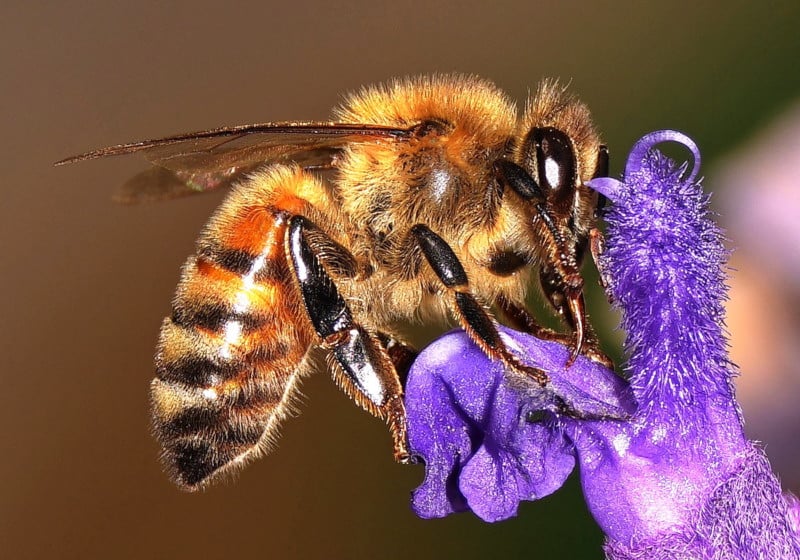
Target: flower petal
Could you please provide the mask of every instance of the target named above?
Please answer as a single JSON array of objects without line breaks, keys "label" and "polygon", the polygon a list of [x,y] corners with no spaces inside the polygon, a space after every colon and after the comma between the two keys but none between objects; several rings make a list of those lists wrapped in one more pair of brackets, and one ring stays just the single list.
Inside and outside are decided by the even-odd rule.
[{"label": "flower petal", "polygon": [[[501,328],[508,347],[527,363],[553,372],[552,385],[544,389],[535,383],[507,373],[502,363],[489,359],[463,331],[455,331],[440,338],[422,352],[413,365],[406,385],[406,404],[409,422],[409,438],[412,451],[426,461],[426,478],[413,495],[412,506],[420,517],[439,517],[469,508],[485,521],[496,521],[515,515],[520,501],[538,499],[558,489],[574,467],[574,452],[558,421],[559,399],[587,414],[624,416],[634,410],[624,382],[613,373],[581,357],[568,369],[564,367],[569,352],[563,346]],[[542,411],[546,412],[533,420],[530,415]]]}]

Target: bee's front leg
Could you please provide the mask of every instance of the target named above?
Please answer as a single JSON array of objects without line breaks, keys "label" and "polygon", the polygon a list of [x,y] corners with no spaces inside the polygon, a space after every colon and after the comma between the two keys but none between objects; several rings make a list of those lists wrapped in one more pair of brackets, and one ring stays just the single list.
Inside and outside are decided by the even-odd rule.
[{"label": "bee's front leg", "polygon": [[[576,180],[575,155],[568,142],[560,141],[557,131],[542,130],[542,134],[552,136],[550,144],[564,147],[550,155],[559,172],[551,177],[539,166],[537,178],[519,165],[507,160],[498,160],[494,165],[494,171],[499,183],[508,187],[529,205],[537,233],[536,237],[545,249],[538,272],[542,291],[553,308],[574,334],[564,335],[541,326],[525,308],[508,301],[499,301],[500,309],[516,326],[541,338],[568,344],[573,349],[567,364],[572,364],[578,355],[582,354],[606,366],[613,367],[611,362],[600,349],[597,337],[587,319],[583,292],[584,282],[580,272],[580,267],[588,239],[575,224],[579,221],[574,213],[574,201],[564,198],[568,193],[578,197],[577,187],[565,188]],[[608,175],[608,149],[600,145],[594,177]]]},{"label": "bee's front leg", "polygon": [[586,348],[592,345],[596,340],[593,330],[586,318],[585,302],[583,294],[582,277],[580,286],[565,282],[561,272],[542,265],[539,271],[539,277],[540,285],[544,294],[552,306],[574,334],[573,350],[568,363],[571,364],[579,354],[586,353]]},{"label": "bee's front leg", "polygon": [[[540,281],[545,294],[556,311],[568,324],[574,334],[574,339],[571,343],[572,351],[568,365],[582,352],[586,333],[589,328],[586,320],[583,293],[583,279],[580,273],[580,241],[569,226],[563,226],[565,211],[563,197],[571,191],[558,181],[553,185],[549,176],[540,176],[538,180],[519,164],[506,160],[497,160],[494,165],[494,173],[499,183],[507,186],[529,206],[536,235],[545,251],[539,273]],[[557,154],[558,178],[574,176],[575,158],[572,149],[564,149]],[[528,331],[546,338],[554,338],[558,334],[538,326],[534,321],[527,321],[530,326],[536,328]]]},{"label": "bee's front leg", "polygon": [[[516,304],[505,298],[500,297],[498,301],[498,306],[503,315],[515,329],[532,334],[540,339],[554,341],[569,346],[574,344],[575,338],[573,334],[560,333],[540,325],[534,316],[523,306]],[[614,369],[614,364],[600,348],[598,339],[588,320],[585,325],[584,341],[581,347],[581,354],[594,361],[610,369]],[[569,315],[564,319],[570,324]]]},{"label": "bee's front leg", "polygon": [[331,351],[335,379],[349,396],[364,409],[387,422],[393,438],[395,460],[405,463],[412,462],[413,458],[408,450],[406,413],[403,401],[403,391],[401,381],[391,357],[379,338],[356,322],[349,308],[323,264],[339,263],[343,275],[355,277],[358,271],[356,261],[349,251],[331,239],[301,215],[290,218],[286,240],[286,250],[296,278],[308,316],[323,346]]}]

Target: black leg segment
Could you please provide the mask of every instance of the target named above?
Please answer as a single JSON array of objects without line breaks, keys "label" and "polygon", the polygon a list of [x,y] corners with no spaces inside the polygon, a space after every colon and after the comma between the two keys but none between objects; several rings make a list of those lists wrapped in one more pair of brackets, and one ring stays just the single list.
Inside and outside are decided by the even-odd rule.
[{"label": "black leg segment", "polygon": [[414,236],[428,262],[444,285],[449,288],[453,288],[457,286],[466,286],[468,282],[467,276],[458,258],[446,242],[426,226],[419,224],[412,227],[411,232]]},{"label": "black leg segment", "polygon": [[449,293],[451,310],[462,326],[487,355],[495,359],[500,359],[513,370],[522,374],[543,386],[550,382],[547,374],[542,370],[523,365],[507,348],[501,338],[494,321],[470,291],[467,276],[457,256],[447,242],[426,226],[419,224],[412,227],[411,232],[429,264]]},{"label": "black leg segment", "polygon": [[499,335],[494,322],[474,297],[469,292],[454,292],[455,304],[460,315],[469,326],[475,336],[487,346],[501,355],[506,350],[503,342]]},{"label": "black leg segment", "polygon": [[541,188],[534,178],[523,168],[510,160],[498,159],[494,164],[494,171],[496,176],[501,183],[508,186],[524,200],[537,200],[541,201],[545,200],[545,195]]},{"label": "black leg segment", "polygon": [[[406,417],[402,396],[401,382],[389,356],[378,338],[356,323],[348,306],[320,260],[321,248],[330,247],[329,239],[302,216],[296,216],[290,219],[287,232],[286,247],[300,290],[307,314],[324,347],[329,348],[335,361],[337,378],[347,393],[361,406],[377,416],[386,419],[393,437],[395,458],[402,463],[412,461],[407,448]],[[345,261],[353,258],[347,254]]]},{"label": "black leg segment", "polygon": [[325,271],[306,241],[303,228],[308,227],[309,223],[304,217],[296,216],[290,220],[288,232],[288,247],[292,263],[300,288],[307,312],[318,335],[324,339],[352,327],[353,320],[346,303],[331,279]]},{"label": "black leg segment", "polygon": [[[604,145],[600,145],[597,156],[597,161],[593,178],[608,177],[610,170],[609,152],[608,147]],[[607,204],[607,198],[603,195],[598,193],[598,200],[596,208],[596,213],[599,214]]]}]

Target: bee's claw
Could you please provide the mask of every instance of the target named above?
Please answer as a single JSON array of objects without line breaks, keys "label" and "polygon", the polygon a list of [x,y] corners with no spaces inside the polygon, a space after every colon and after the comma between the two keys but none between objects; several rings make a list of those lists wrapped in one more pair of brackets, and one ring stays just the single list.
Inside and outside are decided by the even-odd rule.
[{"label": "bee's claw", "polygon": [[576,344],[572,349],[570,356],[566,362],[565,367],[568,368],[572,366],[577,358],[580,354],[581,348]]}]

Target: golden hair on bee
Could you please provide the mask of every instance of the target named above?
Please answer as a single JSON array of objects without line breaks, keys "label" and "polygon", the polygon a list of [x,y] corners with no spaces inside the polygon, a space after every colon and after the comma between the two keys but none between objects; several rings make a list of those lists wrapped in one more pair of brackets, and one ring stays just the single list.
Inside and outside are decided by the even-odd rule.
[{"label": "golden hair on bee", "polygon": [[347,96],[344,103],[334,111],[334,118],[343,122],[361,123],[366,122],[401,127],[408,127],[432,119],[443,118],[443,113],[466,132],[491,142],[492,137],[501,141],[500,136],[511,133],[517,118],[516,104],[500,89],[490,81],[471,75],[450,74],[397,79],[385,84],[369,86]]},{"label": "golden hair on bee", "polygon": [[[497,322],[570,345],[573,351],[607,364],[585,315],[580,264],[595,225],[597,197],[584,183],[607,172],[607,152],[593,126],[588,109],[555,81],[542,82],[519,116],[514,102],[492,82],[468,75],[437,75],[397,80],[352,93],[334,113],[334,122],[272,123],[228,127],[104,148],[61,161],[66,163],[120,154],[142,153],[155,167],[126,183],[124,198],[129,201],[162,199],[236,185],[200,235],[196,252],[184,265],[170,316],[163,321],[152,390],[154,429],[171,477],[186,490],[200,488],[270,447],[296,393],[299,378],[310,370],[308,353],[319,348],[335,381],[355,403],[388,424],[396,461],[412,462],[407,440],[402,381],[417,351],[396,331],[398,322],[433,321],[459,324],[491,358],[502,361],[515,381],[547,386],[547,373],[521,364],[498,335]],[[527,307],[530,292],[539,292],[564,321],[567,333],[541,327]]]},{"label": "golden hair on bee", "polygon": [[581,167],[579,171],[583,182],[588,181],[594,173],[598,155],[597,147],[600,143],[600,138],[594,126],[588,107],[582,103],[557,80],[545,79],[538,86],[534,94],[528,98],[523,116],[520,120],[517,135],[522,136],[533,128],[548,126],[564,131],[571,140],[577,153],[577,159]]}]

